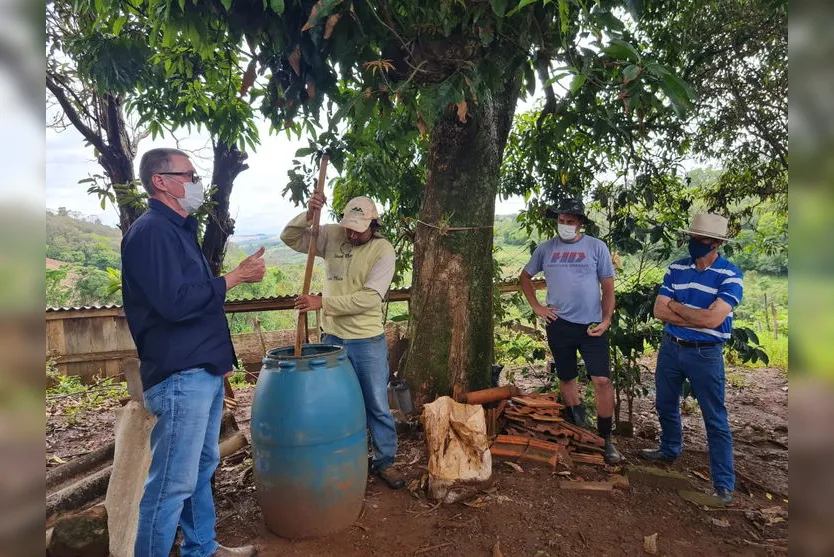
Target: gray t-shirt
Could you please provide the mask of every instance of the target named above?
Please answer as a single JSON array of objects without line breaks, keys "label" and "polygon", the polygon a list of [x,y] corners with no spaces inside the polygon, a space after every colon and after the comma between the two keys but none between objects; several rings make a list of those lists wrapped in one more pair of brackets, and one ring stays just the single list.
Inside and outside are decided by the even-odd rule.
[{"label": "gray t-shirt", "polygon": [[561,318],[574,323],[587,324],[602,321],[602,312],[600,280],[615,276],[610,252],[605,243],[598,239],[584,235],[574,243],[564,242],[557,237],[542,243],[538,246],[524,270],[532,276],[544,271],[547,288],[546,304],[557,308],[555,313]]}]

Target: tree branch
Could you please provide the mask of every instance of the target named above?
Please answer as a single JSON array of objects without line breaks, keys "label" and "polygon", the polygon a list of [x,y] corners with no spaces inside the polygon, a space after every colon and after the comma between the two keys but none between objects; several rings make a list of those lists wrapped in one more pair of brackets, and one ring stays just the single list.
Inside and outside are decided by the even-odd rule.
[{"label": "tree branch", "polygon": [[545,50],[539,50],[535,62],[536,69],[538,77],[542,83],[546,99],[545,104],[536,122],[536,129],[539,130],[542,124],[548,115],[553,113],[557,113],[557,109],[560,111],[564,110],[566,99],[560,105],[557,100],[552,85],[548,83],[549,79],[549,70],[550,56]]},{"label": "tree branch", "polygon": [[104,142],[101,136],[98,135],[82,121],[77,111],[67,97],[64,90],[58,85],[55,82],[51,76],[47,74],[46,79],[46,86],[57,100],[68,119],[84,138],[92,144],[99,152],[103,153],[107,151],[107,146]]}]

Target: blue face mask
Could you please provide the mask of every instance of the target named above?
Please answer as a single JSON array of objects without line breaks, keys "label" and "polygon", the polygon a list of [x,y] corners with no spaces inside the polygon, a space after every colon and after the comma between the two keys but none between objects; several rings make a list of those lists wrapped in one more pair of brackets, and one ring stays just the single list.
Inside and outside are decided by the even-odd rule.
[{"label": "blue face mask", "polygon": [[689,253],[693,260],[701,258],[707,255],[714,249],[712,245],[703,243],[695,238],[690,238],[688,245],[688,249]]}]

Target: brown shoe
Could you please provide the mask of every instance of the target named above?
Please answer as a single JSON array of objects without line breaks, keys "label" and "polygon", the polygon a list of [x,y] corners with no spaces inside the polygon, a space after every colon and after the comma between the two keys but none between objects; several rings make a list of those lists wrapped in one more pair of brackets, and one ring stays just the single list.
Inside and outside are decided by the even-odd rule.
[{"label": "brown shoe", "polygon": [[401,474],[392,466],[389,466],[385,468],[375,471],[376,475],[380,478],[392,489],[402,489],[405,485],[405,481]]},{"label": "brown shoe", "polygon": [[257,555],[257,551],[253,545],[232,548],[226,547],[219,545],[216,551],[212,555],[212,557],[254,557]]}]

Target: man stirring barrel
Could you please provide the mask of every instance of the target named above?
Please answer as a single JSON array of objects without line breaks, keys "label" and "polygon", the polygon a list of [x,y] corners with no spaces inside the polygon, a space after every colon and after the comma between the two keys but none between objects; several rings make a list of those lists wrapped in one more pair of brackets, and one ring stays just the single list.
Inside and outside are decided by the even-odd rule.
[{"label": "man stirring barrel", "polygon": [[[392,489],[401,489],[406,482],[394,466],[397,444],[395,423],[388,404],[387,385],[389,377],[388,352],[383,325],[382,303],[390,286],[395,268],[394,246],[379,234],[378,212],[373,201],[366,197],[355,197],[347,203],[338,225],[322,225],[317,241],[317,254],[324,259],[326,276],[322,296],[309,295],[299,296],[294,304],[297,310],[304,312],[322,310],[322,342],[343,346],[359,380],[364,400],[368,427],[374,451],[372,471]],[[322,209],[325,197],[317,192],[310,200],[307,211],[290,221],[281,234],[281,240],[294,250],[304,253],[309,249],[314,212]]]}]

